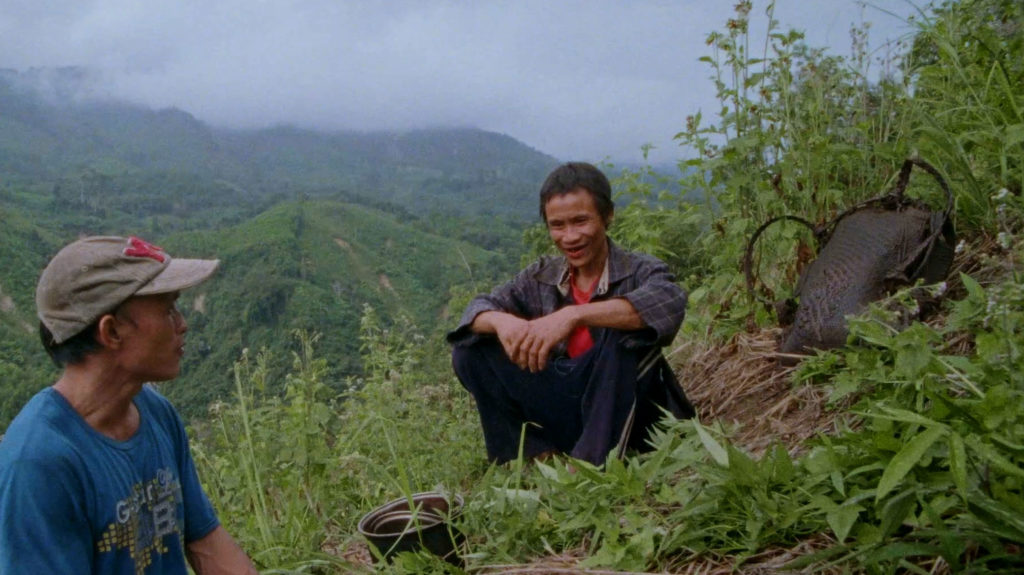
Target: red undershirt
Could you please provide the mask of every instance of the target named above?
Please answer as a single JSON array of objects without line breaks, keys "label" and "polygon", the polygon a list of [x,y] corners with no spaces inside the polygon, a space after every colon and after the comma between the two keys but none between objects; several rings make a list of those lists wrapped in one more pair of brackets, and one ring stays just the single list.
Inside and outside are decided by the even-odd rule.
[{"label": "red undershirt", "polygon": [[[568,339],[567,353],[570,358],[578,357],[590,349],[593,345],[593,340],[587,326],[582,325],[575,328]],[[594,292],[600,280],[601,275],[597,277],[586,292],[579,290],[577,287],[574,275],[570,275],[570,284],[574,304],[577,305],[589,303]]]}]

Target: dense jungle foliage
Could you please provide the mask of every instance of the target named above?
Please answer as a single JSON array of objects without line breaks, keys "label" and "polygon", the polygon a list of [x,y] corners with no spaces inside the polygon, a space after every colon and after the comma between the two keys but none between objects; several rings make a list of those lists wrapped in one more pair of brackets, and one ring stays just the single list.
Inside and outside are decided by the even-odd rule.
[{"label": "dense jungle foliage", "polygon": [[[327,364],[314,351],[327,339],[299,331],[285,398],[267,394],[266,356],[251,351],[236,365],[234,400],[212,407],[210,420],[195,428],[200,465],[219,510],[260,564],[274,573],[369,571],[355,525],[362,513],[393,497],[434,488],[463,494],[467,506],[456,523],[466,537],[463,568],[448,565],[427,555],[404,554],[384,569],[393,572],[741,572],[767,555],[782,556],[792,570],[837,573],[1017,573],[1024,570],[1024,283],[1019,262],[1024,170],[1024,6],[1008,0],[964,0],[936,5],[918,17],[914,34],[882,53],[865,53],[866,27],[853,27],[851,56],[835,56],[805,45],[799,33],[772,28],[764,46],[751,47],[748,17],[755,6],[741,1],[723,31],[709,34],[707,62],[722,105],[715,123],[696,112],[677,137],[695,155],[681,162],[682,190],[702,190],[707,204],[676,203],[649,172],[629,172],[617,184],[633,201],[618,214],[611,234],[624,244],[660,254],[677,267],[693,298],[680,341],[727,342],[736,332],[773,326],[773,312],[747,297],[739,264],[753,229],[773,215],[796,214],[816,222],[891,188],[903,159],[914,155],[934,164],[955,191],[960,272],[931,291],[944,294],[939,315],[896,329],[896,316],[913,317],[917,301],[903,290],[852,323],[849,346],[808,359],[795,373],[792,386],[817,386],[831,393],[836,432],[791,450],[779,443],[756,457],[732,443],[727,427],[666,420],[650,454],[608,460],[603,469],[565,460],[488,467],[471,401],[453,378],[441,339],[411,324],[385,325],[376,310],[365,310],[360,342],[367,373],[339,398],[322,383]],[[758,251],[763,296],[786,295],[811,240],[801,229],[781,227]],[[910,195],[941,203],[941,193],[923,177],[911,182]],[[544,230],[531,229],[526,244],[543,250]]]},{"label": "dense jungle foliage", "polygon": [[[866,52],[867,27],[852,27],[852,54],[836,56],[806,45],[798,32],[770,28],[764,45],[752,46],[748,15],[775,5],[739,1],[733,18],[708,36],[706,62],[722,108],[694,114],[676,137],[681,145],[678,181],[664,182],[651,170],[626,171],[615,182],[622,201],[611,234],[620,243],[666,258],[691,292],[690,314],[677,341],[717,346],[743,331],[775,326],[773,311],[747,296],[740,263],[750,235],[767,218],[792,213],[816,222],[891,188],[900,165],[910,155],[934,164],[954,190],[960,271],[930,291],[944,297],[929,322],[897,320],[916,316],[917,300],[903,290],[852,322],[849,345],[804,361],[791,386],[817,386],[830,394],[836,430],[790,450],[780,442],[762,454],[750,454],[730,439],[735,430],[709,422],[665,420],[648,454],[609,459],[603,469],[565,459],[488,466],[471,397],[455,381],[441,334],[461,306],[514,267],[519,250],[495,250],[466,236],[469,228],[500,245],[517,229],[492,230],[474,218],[453,226],[370,207],[349,197],[289,197],[289,202],[226,202],[194,226],[147,210],[137,214],[168,238],[166,248],[225,258],[222,281],[188,301],[198,354],[232,354],[233,370],[219,375],[229,395],[192,419],[193,451],[206,487],[223,521],[266,573],[371,573],[366,546],[354,528],[361,515],[391,498],[436,489],[462,494],[467,505],[455,524],[466,537],[462,568],[423,554],[405,554],[379,570],[394,572],[740,572],[767,556],[783,557],[793,571],[834,573],[1018,573],[1024,571],[1024,283],[1021,273],[1024,172],[1024,5],[1014,0],[943,1],[920,14],[912,35],[878,53]],[[70,228],[35,224],[40,212],[90,198],[87,171],[60,184],[5,183],[0,263],[25,272],[0,279],[0,305],[30,310],[33,274],[72,229],[129,222],[133,213],[82,208]],[[760,297],[787,296],[814,241],[802,228],[780,226],[759,243]],[[23,315],[0,313],[0,385],[34,377],[41,360],[12,338],[32,338]],[[937,205],[943,198],[927,178],[913,179],[909,194]],[[336,257],[360,278],[353,284],[323,283]],[[205,331],[223,312],[255,333]],[[543,228],[525,231],[527,251],[547,249]],[[235,185],[199,177],[210,199]],[[334,326],[358,320],[358,336],[341,341]],[[353,350],[360,354],[358,372],[341,363]],[[202,311],[205,298],[227,302],[223,310]],[[258,330],[273,334],[274,347],[258,345]],[[682,194],[698,194],[703,203],[684,202]],[[173,398],[178,381],[162,387]],[[388,298],[387,282],[403,297]]]}]

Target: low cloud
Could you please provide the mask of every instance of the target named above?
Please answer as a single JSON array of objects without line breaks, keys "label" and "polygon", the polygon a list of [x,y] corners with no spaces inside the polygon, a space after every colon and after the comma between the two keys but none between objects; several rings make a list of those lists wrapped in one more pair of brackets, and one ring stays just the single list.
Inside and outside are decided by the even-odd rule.
[{"label": "low cloud", "polygon": [[[439,126],[472,126],[505,133],[560,159],[637,160],[644,142],[658,146],[654,160],[671,161],[684,156],[670,138],[683,127],[686,116],[702,108],[708,117],[716,106],[709,68],[697,59],[709,52],[704,39],[732,16],[732,3],[658,0],[625,3],[612,0],[551,2],[537,0],[482,2],[437,1],[341,2],[334,0],[133,1],[127,0],[6,0],[0,10],[0,67],[19,68],[78,65],[102,70],[106,80],[100,92],[154,107],[178,107],[215,126],[256,127],[284,124],[321,129],[395,130]],[[852,0],[816,1],[813,13],[801,2],[780,0],[776,16],[784,25],[807,30],[811,45],[829,45],[840,54],[849,51],[849,25],[862,19],[874,21],[872,37],[891,38],[908,31],[898,16],[861,7]],[[753,30],[764,30],[763,8],[755,6]],[[900,4],[899,16],[913,12],[910,4]]]}]

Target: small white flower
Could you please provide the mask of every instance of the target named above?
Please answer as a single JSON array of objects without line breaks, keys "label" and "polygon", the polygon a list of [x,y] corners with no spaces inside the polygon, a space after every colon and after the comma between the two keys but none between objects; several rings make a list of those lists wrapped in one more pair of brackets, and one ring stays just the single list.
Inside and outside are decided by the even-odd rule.
[{"label": "small white flower", "polygon": [[1011,245],[1011,236],[1006,232],[1000,232],[997,236],[997,243],[1004,249],[1009,249]]},{"label": "small white flower", "polygon": [[938,297],[944,295],[948,288],[947,282],[943,281],[936,285],[934,291],[934,296]]},{"label": "small white flower", "polygon": [[1010,194],[1008,189],[1004,187],[999,190],[996,194],[991,197],[995,201],[1002,201],[1006,199]]},{"label": "small white flower", "polygon": [[958,254],[962,253],[966,248],[966,244],[965,240],[961,239],[958,243],[955,248],[955,253]]}]

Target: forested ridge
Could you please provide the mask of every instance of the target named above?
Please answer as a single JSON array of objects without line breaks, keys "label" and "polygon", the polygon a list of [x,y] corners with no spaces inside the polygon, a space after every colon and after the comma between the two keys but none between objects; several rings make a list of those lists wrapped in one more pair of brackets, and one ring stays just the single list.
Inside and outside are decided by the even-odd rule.
[{"label": "forested ridge", "polygon": [[[749,14],[774,5],[739,1],[732,19],[707,35],[709,80],[716,86],[721,109],[694,113],[676,136],[686,153],[675,181],[666,184],[651,170],[625,170],[614,181],[620,202],[610,234],[621,244],[664,257],[690,292],[689,316],[668,355],[701,416],[693,421],[664,420],[649,453],[609,459],[602,468],[562,458],[488,466],[472,400],[454,378],[442,332],[474,292],[485,290],[548,245],[544,229],[472,214],[459,221],[364,201],[361,190],[312,187],[274,199],[272,193],[245,203],[233,201],[190,217],[138,215],[91,205],[69,216],[76,226],[143,223],[160,227],[165,248],[226,259],[221,276],[189,297],[193,357],[219,354],[221,399],[190,420],[197,466],[222,520],[266,573],[372,573],[371,552],[354,527],[362,514],[394,497],[435,489],[462,494],[467,504],[455,524],[465,536],[461,568],[425,554],[404,554],[380,570],[397,573],[918,573],[1018,573],[1024,571],[1024,287],[1021,274],[1024,173],[1024,6],[1012,0],[959,0],[923,9],[910,35],[882,52],[867,53],[867,26],[852,26],[852,54],[841,57],[806,45],[800,33],[771,26],[764,46],[752,45]],[[894,187],[901,164],[912,156],[933,165],[953,190],[957,249],[952,270],[944,283],[896,291],[850,322],[848,345],[782,368],[775,354],[779,318],[768,302],[791,294],[801,269],[814,254],[814,238],[800,226],[776,226],[758,243],[756,297],[749,297],[741,264],[750,236],[767,219],[788,213],[817,223]],[[40,225],[41,216],[88,188],[61,186],[62,200],[54,204],[54,178],[40,184],[29,177],[3,186],[2,266],[19,271],[0,281],[6,308],[31,309],[31,274],[74,228]],[[38,369],[23,313],[1,313],[0,385]],[[936,207],[943,195],[930,178],[914,178],[906,193]],[[339,338],[335,324],[358,322],[355,338]],[[185,373],[217,378],[191,362]],[[245,330],[222,331],[229,317]],[[356,281],[339,281],[338,265]],[[520,197],[532,198],[539,178]]]},{"label": "forested ridge", "polygon": [[[79,68],[54,68],[23,71],[0,70],[0,170],[6,181],[55,184],[59,199],[85,203],[95,208],[122,209],[127,201],[188,202],[178,208],[193,216],[209,202],[247,204],[305,193],[348,193],[365,200],[398,204],[413,212],[440,211],[447,214],[481,214],[521,217],[533,215],[518,202],[557,161],[504,135],[472,129],[429,129],[401,132],[320,132],[283,126],[254,130],[229,130],[208,126],[178,108],[155,110],[97,96],[92,85],[103,80],[97,72]],[[184,177],[175,187],[162,180]],[[168,203],[156,207],[176,208]]]},{"label": "forested ridge", "polygon": [[485,282],[511,270],[518,258],[518,238],[536,207],[523,201],[556,161],[503,135],[468,129],[434,130],[400,133],[321,133],[291,128],[227,131],[209,127],[181,110],[151,110],[121,102],[89,99],[90,70],[70,68],[0,72],[0,320],[4,352],[0,354],[3,394],[0,422],[5,425],[31,393],[53,380],[54,372],[38,349],[34,311],[34,283],[48,258],[72,238],[89,234],[131,234],[150,239],[175,254],[222,259],[221,280],[185,297],[191,329],[185,384],[166,391],[188,416],[201,414],[231,386],[230,368],[245,348],[278,350],[275,379],[283,378],[294,328],[331,334],[320,351],[331,360],[330,385],[337,392],[362,371],[357,342],[359,321],[366,305],[377,309],[388,323],[405,317],[423,326],[440,323],[453,289],[475,278]]}]

